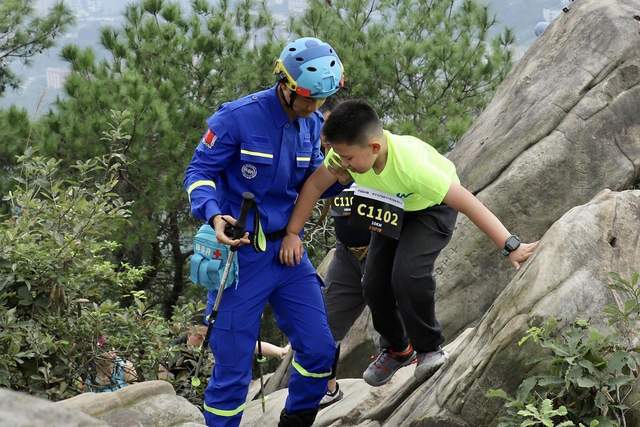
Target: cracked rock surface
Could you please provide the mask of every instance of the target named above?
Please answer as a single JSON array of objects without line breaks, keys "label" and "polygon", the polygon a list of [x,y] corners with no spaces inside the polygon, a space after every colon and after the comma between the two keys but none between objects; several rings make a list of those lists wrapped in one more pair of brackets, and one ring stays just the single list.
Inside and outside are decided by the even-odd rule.
[{"label": "cracked rock surface", "polygon": [[[573,3],[568,13],[563,13],[530,48],[501,85],[490,104],[448,156],[456,165],[462,184],[475,194],[501,219],[508,229],[526,241],[537,241],[553,223],[572,207],[586,203],[603,189],[622,190],[630,188],[640,175],[640,22],[633,18],[640,12],[640,0],[581,0]],[[451,242],[436,263],[438,316],[447,337],[452,338],[478,320],[487,310],[515,273],[509,263],[501,259],[498,248],[464,216],[460,216]]]}]

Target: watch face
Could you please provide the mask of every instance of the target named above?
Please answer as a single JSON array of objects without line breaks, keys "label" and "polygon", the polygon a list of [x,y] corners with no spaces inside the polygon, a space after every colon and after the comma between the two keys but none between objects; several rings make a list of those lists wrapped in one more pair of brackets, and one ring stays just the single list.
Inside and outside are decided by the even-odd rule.
[{"label": "watch face", "polygon": [[519,246],[520,244],[520,239],[516,236],[510,236],[505,243],[505,249],[512,251],[516,250]]}]

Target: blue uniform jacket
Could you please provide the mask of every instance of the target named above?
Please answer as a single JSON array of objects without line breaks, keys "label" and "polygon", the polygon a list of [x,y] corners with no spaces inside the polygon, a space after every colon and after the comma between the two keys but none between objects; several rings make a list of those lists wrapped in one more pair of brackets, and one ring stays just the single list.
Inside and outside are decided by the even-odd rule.
[{"label": "blue uniform jacket", "polygon": [[[323,121],[321,114],[317,112],[306,118],[299,118],[290,122],[278,99],[275,86],[226,104],[207,120],[209,130],[202,138],[186,171],[184,185],[189,195],[192,213],[197,218],[207,222],[214,215],[222,213],[238,217],[243,192],[250,191],[255,195],[262,228],[266,234],[285,228],[292,212],[295,201],[304,182],[315,169],[321,165],[323,158],[320,148],[320,131]],[[254,215],[248,215],[247,230],[253,231]],[[331,193],[337,192],[340,188],[334,188]]]}]

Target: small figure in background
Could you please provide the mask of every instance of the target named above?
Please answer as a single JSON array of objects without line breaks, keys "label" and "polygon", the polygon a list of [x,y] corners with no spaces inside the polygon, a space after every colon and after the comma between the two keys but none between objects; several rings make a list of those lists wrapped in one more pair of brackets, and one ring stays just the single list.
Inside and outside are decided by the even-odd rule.
[{"label": "small figure in background", "polygon": [[94,362],[95,367],[92,374],[87,379],[86,384],[88,392],[97,392],[95,393],[115,391],[137,381],[137,373],[132,362],[124,359],[118,355],[114,348],[106,352],[107,344],[106,336],[102,335],[98,337],[96,344],[98,349],[105,352],[97,356]]}]

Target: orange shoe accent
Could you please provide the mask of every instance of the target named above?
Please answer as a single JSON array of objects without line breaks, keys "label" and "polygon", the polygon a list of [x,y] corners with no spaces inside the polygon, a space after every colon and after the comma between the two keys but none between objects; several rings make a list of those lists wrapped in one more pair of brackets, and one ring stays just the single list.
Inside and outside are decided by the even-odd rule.
[{"label": "orange shoe accent", "polygon": [[399,358],[405,357],[413,353],[414,350],[411,344],[409,344],[407,348],[403,351],[402,352],[398,352],[391,350],[390,353],[391,353],[393,357],[401,357]]}]

